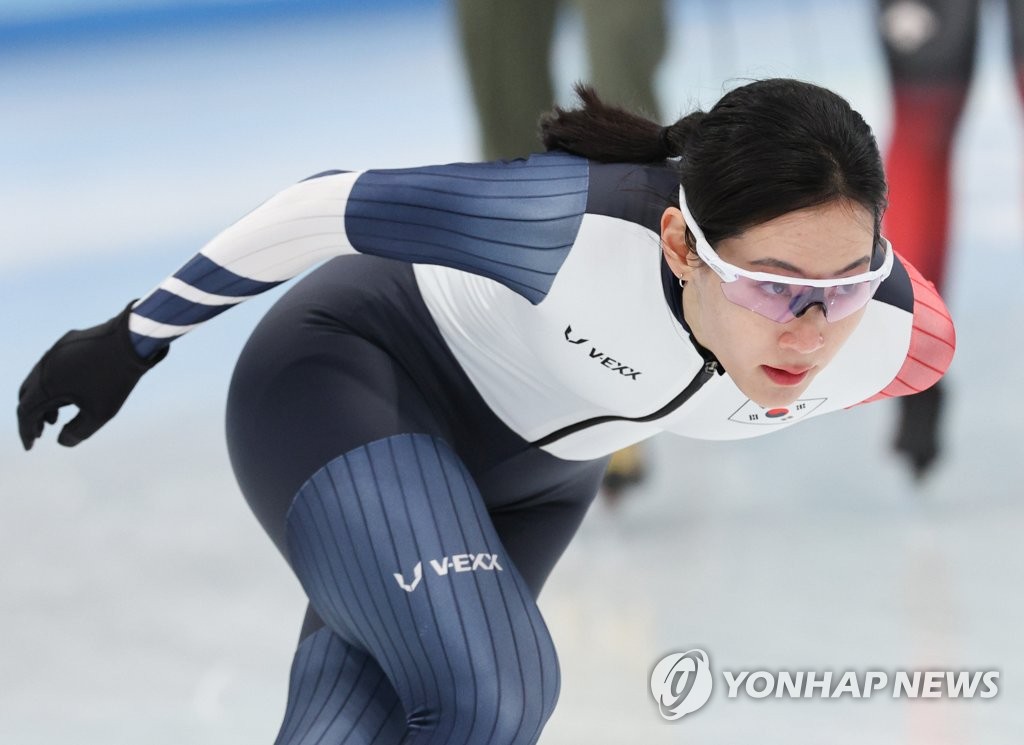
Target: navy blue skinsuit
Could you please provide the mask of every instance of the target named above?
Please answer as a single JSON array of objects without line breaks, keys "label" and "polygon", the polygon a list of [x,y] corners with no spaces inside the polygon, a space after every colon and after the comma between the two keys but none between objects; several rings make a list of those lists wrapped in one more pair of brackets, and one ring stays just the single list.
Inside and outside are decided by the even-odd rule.
[{"label": "navy blue skinsuit", "polygon": [[553,709],[560,688],[557,658],[535,598],[577,528],[597,489],[608,454],[661,431],[716,440],[764,435],[812,416],[925,387],[941,376],[952,354],[952,328],[941,300],[910,266],[898,261],[844,349],[792,407],[764,410],[746,398],[712,356],[692,339],[681,316],[679,292],[661,256],[657,222],[679,186],[670,166],[598,165],[573,156],[551,152],[525,161],[322,174],[282,192],[233,225],[135,306],[130,320],[135,347],[144,357],[241,301],[329,260],[290,289],[262,320],[241,355],[229,394],[227,432],[231,459],[242,490],[264,528],[294,569],[309,599],[278,744],[534,743]]}]

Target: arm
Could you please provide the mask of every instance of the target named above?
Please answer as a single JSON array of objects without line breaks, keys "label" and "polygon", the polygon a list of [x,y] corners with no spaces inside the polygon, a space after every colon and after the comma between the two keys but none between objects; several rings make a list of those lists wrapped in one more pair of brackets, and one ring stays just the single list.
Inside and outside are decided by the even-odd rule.
[{"label": "arm", "polygon": [[358,173],[327,173],[301,182],[270,200],[225,231],[133,308],[131,319],[132,342],[144,357],[241,301],[277,285],[334,255],[358,252],[411,262],[443,265],[493,278],[535,303],[544,298],[576,235],[586,206],[588,167],[583,159],[556,154],[507,163],[462,164]]},{"label": "arm", "polygon": [[72,447],[93,434],[116,414],[141,377],[166,356],[171,341],[237,303],[265,291],[322,260],[344,250],[341,226],[346,189],[339,180],[349,174],[333,175],[296,184],[268,201],[219,235],[173,275],[165,280],[139,303],[131,303],[108,322],[87,329],[70,331],[58,340],[35,365],[20,388],[17,412],[20,439],[28,451],[48,423],[54,424],[62,407],[75,404],[80,412],[59,432],[58,443]]},{"label": "arm", "polygon": [[328,172],[299,183],[275,196],[228,228],[142,299],[105,324],[65,336],[46,353],[23,384],[18,405],[19,430],[26,450],[41,433],[46,422],[55,423],[60,406],[76,404],[81,413],[61,431],[59,443],[71,446],[88,437],[114,416],[140,377],[165,355],[170,342],[241,302],[274,287],[332,256],[358,252],[413,262],[439,264],[490,277],[536,303],[544,298],[573,242],[586,207],[588,166],[584,159],[554,154],[508,163],[454,165],[358,173]]},{"label": "arm", "polygon": [[955,349],[955,330],[948,310],[933,284],[927,280],[908,262],[900,256],[899,263],[905,270],[905,280],[896,271],[883,285],[879,292],[885,288],[888,292],[902,296],[889,301],[904,306],[913,314],[911,335],[906,357],[896,377],[882,390],[861,403],[868,403],[887,398],[915,394],[931,387],[944,375],[952,360]]},{"label": "arm", "polygon": [[330,172],[298,183],[281,192],[245,216],[214,238],[191,259],[133,306],[128,322],[132,343],[139,356],[148,357],[190,331],[235,305],[275,287],[327,259],[353,250],[345,238],[344,219],[346,201],[357,173]]}]

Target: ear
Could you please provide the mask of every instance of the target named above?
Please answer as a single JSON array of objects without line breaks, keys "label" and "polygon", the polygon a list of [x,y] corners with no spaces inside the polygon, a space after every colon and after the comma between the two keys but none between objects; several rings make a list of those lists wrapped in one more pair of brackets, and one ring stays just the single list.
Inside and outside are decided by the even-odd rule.
[{"label": "ear", "polygon": [[685,282],[690,280],[699,263],[693,256],[685,239],[686,225],[681,211],[675,207],[669,207],[663,212],[660,225],[661,231],[661,243],[664,256],[669,267],[674,274]]}]

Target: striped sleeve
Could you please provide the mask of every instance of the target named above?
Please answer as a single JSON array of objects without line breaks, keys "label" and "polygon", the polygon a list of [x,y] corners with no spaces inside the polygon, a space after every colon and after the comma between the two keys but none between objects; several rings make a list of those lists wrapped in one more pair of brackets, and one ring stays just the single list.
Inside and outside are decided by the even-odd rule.
[{"label": "striped sleeve", "polygon": [[328,258],[345,252],[346,243],[342,224],[346,199],[357,174],[332,172],[296,184],[267,201],[221,233],[175,273],[164,280],[133,307],[129,325],[134,347],[141,357],[149,357],[174,340],[237,304],[274,287]]},{"label": "striped sleeve", "polygon": [[588,164],[585,159],[551,152],[520,161],[437,166],[356,173],[328,172],[303,181],[278,194],[216,237],[182,267],[134,305],[129,324],[135,349],[142,357],[149,357],[176,339],[228,309],[278,285],[329,258],[357,252],[414,262],[442,265],[492,278],[536,304],[545,297],[577,234],[587,202]]},{"label": "striped sleeve", "polygon": [[913,293],[913,313],[912,330],[907,355],[896,377],[881,391],[860,403],[867,403],[888,398],[918,393],[932,386],[944,375],[952,360],[955,349],[955,330],[948,310],[933,284],[922,276],[911,264],[901,257],[901,261],[909,278]]},{"label": "striped sleeve", "polygon": [[561,153],[546,153],[522,160],[475,164],[457,164],[405,170],[366,171],[353,187],[345,217],[345,231],[357,251],[414,262],[447,266],[494,279],[535,304],[545,298],[577,235],[588,203],[589,165],[585,159]]}]

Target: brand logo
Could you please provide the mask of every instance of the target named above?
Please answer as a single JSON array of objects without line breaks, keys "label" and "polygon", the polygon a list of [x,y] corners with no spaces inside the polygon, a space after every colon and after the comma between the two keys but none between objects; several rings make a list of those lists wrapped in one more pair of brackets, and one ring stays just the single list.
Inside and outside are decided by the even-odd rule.
[{"label": "brand logo", "polygon": [[825,397],[816,399],[802,399],[783,407],[777,407],[766,409],[749,400],[729,417],[730,421],[742,424],[763,425],[775,425],[795,421],[807,416],[827,400]]},{"label": "brand logo", "polygon": [[[458,573],[482,570],[487,571],[504,571],[499,562],[497,554],[463,554],[443,557],[439,559],[429,560],[429,565],[438,576],[447,576],[450,571]],[[413,569],[413,577],[411,581],[407,581],[402,573],[394,573],[393,576],[400,587],[407,592],[413,592],[419,584],[423,577],[423,562],[418,562]]]},{"label": "brand logo", "polygon": [[651,692],[658,705],[661,716],[667,720],[676,720],[699,709],[706,704],[710,697],[713,684],[710,666],[707,654],[703,650],[696,649],[681,653],[674,653],[665,657],[657,663],[651,675],[650,684]]},{"label": "brand logo", "polygon": [[[991,700],[999,695],[1000,670],[898,670],[890,672],[875,669],[863,671],[847,670],[840,672],[828,670],[747,670],[718,670],[721,679],[720,694],[727,701],[744,698],[757,701],[789,699],[839,699],[864,700],[872,698],[906,699],[970,699]],[[713,676],[707,655],[703,650],[695,649],[687,652],[670,654],[659,661],[651,674],[650,689],[664,720],[676,720],[703,707],[709,700],[713,685]]]},{"label": "brand logo", "polygon": [[407,592],[411,592],[416,589],[416,588],[422,579],[422,562],[419,562],[414,566],[413,579],[411,583],[406,583],[403,575],[399,573],[395,573],[394,576],[400,587]]},{"label": "brand logo", "polygon": [[723,671],[729,699],[735,699],[742,693],[751,699],[781,698],[800,699],[838,699],[844,697],[862,699],[871,698],[876,692],[895,699],[904,698],[992,698],[998,694],[999,671],[897,671],[893,674],[877,670],[860,673],[850,670],[837,674],[830,671]]},{"label": "brand logo", "polygon": [[[637,380],[642,372],[620,362],[601,351],[595,346],[590,345],[589,348],[589,354],[590,358],[596,360],[604,367],[610,370],[633,380]],[[586,338],[573,338],[571,325],[566,327],[564,334],[566,341],[575,345],[584,345],[590,340]]]}]

